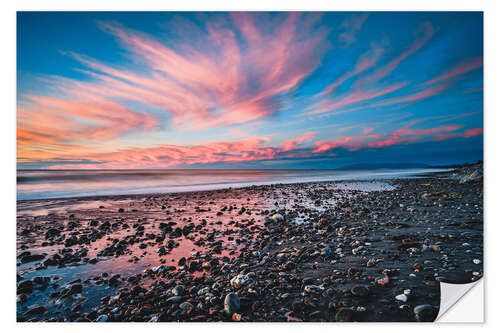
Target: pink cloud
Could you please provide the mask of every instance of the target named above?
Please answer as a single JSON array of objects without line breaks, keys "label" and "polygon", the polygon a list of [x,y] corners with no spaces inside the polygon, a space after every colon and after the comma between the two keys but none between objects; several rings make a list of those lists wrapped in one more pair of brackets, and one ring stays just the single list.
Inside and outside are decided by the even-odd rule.
[{"label": "pink cloud", "polygon": [[[85,67],[81,71],[88,79],[73,79],[55,76],[42,78],[48,90],[54,92],[43,95],[22,96],[26,103],[19,109],[21,133],[20,140],[24,158],[35,151],[35,147],[50,140],[52,144],[77,144],[90,140],[107,140],[121,136],[128,132],[150,130],[156,127],[159,119],[145,112],[152,108],[159,109],[169,115],[172,127],[190,129],[211,128],[256,121],[282,110],[283,95],[293,90],[318,67],[328,46],[326,39],[327,30],[317,26],[319,13],[280,13],[282,20],[272,20],[264,14],[242,12],[233,14],[230,18],[205,21],[205,29],[191,30],[187,33],[198,34],[197,38],[186,39],[181,35],[164,42],[143,33],[110,23],[98,23],[102,29],[115,37],[125,50],[131,62],[125,66],[106,64],[83,55],[66,52]],[[49,125],[34,121],[37,112],[50,121]]]},{"label": "pink cloud", "polygon": [[303,134],[298,137],[295,139],[284,141],[281,144],[282,148],[279,150],[282,152],[290,151],[296,149],[299,145],[301,143],[305,141],[311,141],[316,134],[316,133],[312,132],[308,132],[308,133]]},{"label": "pink cloud", "polygon": [[379,69],[373,74],[369,76],[361,78],[356,82],[356,86],[360,87],[367,84],[372,84],[384,78],[394,71],[399,65],[403,61],[407,58],[415,53],[419,50],[433,37],[435,32],[433,27],[430,22],[426,22],[421,24],[417,31],[416,39],[414,41],[408,49]]},{"label": "pink cloud", "polygon": [[313,153],[321,153],[336,148],[344,148],[350,150],[358,150],[364,148],[379,148],[403,144],[408,144],[417,142],[422,138],[417,135],[424,135],[447,132],[452,132],[462,127],[459,125],[449,125],[440,127],[421,129],[413,129],[403,128],[392,132],[385,136],[378,134],[368,134],[372,131],[365,132],[359,136],[347,136],[342,139],[318,141],[314,143],[316,147],[313,151]]},{"label": "pink cloud", "polygon": [[327,98],[308,107],[313,110],[302,114],[303,115],[315,115],[334,111],[350,105],[355,104],[369,100],[389,94],[398,90],[402,88],[408,84],[406,83],[399,83],[391,86],[380,89],[379,90],[361,91],[360,90],[352,92],[346,95],[337,101],[337,98]]},{"label": "pink cloud", "polygon": [[[94,146],[97,142],[104,148],[103,141],[114,139],[130,131],[143,132],[153,130],[158,126],[159,120],[154,116],[140,112],[134,112],[117,102],[99,97],[94,97],[81,100],[70,100],[47,97],[29,96],[25,107],[18,107],[17,130],[18,158],[23,160],[43,157],[54,157],[58,154],[69,154],[75,156],[77,152],[75,148],[81,147],[83,143],[87,143],[94,150],[100,150]],[[77,153],[82,153],[80,148]]]},{"label": "pink cloud", "polygon": [[337,140],[329,140],[319,141],[315,143],[316,147],[317,148],[313,150],[313,153],[318,153],[330,150],[331,149],[345,146],[346,145],[352,140],[356,137],[348,136],[344,138]]},{"label": "pink cloud", "polygon": [[449,132],[454,131],[462,127],[461,125],[450,125],[448,126],[444,126],[432,128],[424,129],[401,129],[391,133],[391,136],[395,137],[399,137],[409,135],[427,134],[431,134],[439,132]]},{"label": "pink cloud", "polygon": [[[137,149],[124,149],[114,152],[106,152],[87,157],[92,163],[86,165],[87,168],[91,167],[96,168],[131,168],[172,167],[182,165],[241,162],[288,158],[303,157],[312,156],[309,154],[290,154],[284,155],[280,153],[295,149],[284,150],[284,148],[278,148],[266,146],[267,138],[259,137],[229,142],[211,142],[188,146],[174,145],[164,145],[157,147]],[[315,133],[306,133],[290,141],[297,144],[312,139]],[[286,148],[292,147],[289,143],[284,142],[282,146]],[[53,168],[59,168],[64,165],[58,165]],[[74,165],[68,165],[67,168],[72,168]]]},{"label": "pink cloud", "polygon": [[[197,128],[202,127],[213,127],[251,121],[276,112],[280,107],[278,96],[294,88],[319,65],[324,48],[319,42],[325,37],[325,33],[311,34],[312,26],[302,22],[315,22],[302,18],[306,14],[294,13],[287,14],[284,21],[274,29],[274,34],[265,34],[260,31],[255,20],[255,15],[248,13],[232,13],[232,23],[237,27],[236,31],[225,28],[217,22],[208,22],[206,27],[208,32],[206,37],[210,42],[210,49],[203,45],[184,45],[180,40],[177,49],[190,51],[183,52],[170,48],[147,36],[115,25],[101,23],[103,29],[112,34],[135,56],[143,60],[150,69],[151,75],[139,74],[105,66],[94,61],[83,61],[86,65],[105,74],[94,75],[104,84],[104,91],[114,96],[140,101],[146,104],[153,104],[174,115],[174,124]],[[237,42],[236,32],[241,33],[249,47],[244,48]],[[116,90],[116,83],[111,77],[123,80]]]},{"label": "pink cloud", "polygon": [[339,86],[344,82],[349,79],[373,67],[380,58],[383,51],[383,49],[377,45],[372,43],[371,49],[361,55],[358,59],[353,70],[345,72],[344,74],[327,87],[321,92],[317,96],[327,95],[331,93]]},{"label": "pink cloud", "polygon": [[342,46],[347,47],[354,43],[356,39],[356,35],[361,29],[369,14],[365,13],[360,15],[353,15],[345,20],[341,23],[340,27],[346,31],[339,34],[339,41],[344,45]]},{"label": "pink cloud", "polygon": [[471,129],[467,130],[462,133],[444,134],[439,134],[435,136],[435,140],[440,141],[461,137],[464,138],[468,138],[476,136],[483,134],[483,128],[474,128],[476,129]]},{"label": "pink cloud", "polygon": [[449,84],[443,84],[425,89],[419,92],[404,96],[387,99],[380,102],[375,103],[371,106],[375,107],[389,105],[404,103],[409,102],[417,102],[439,94],[450,86]]},{"label": "pink cloud", "polygon": [[437,82],[447,80],[460,75],[481,67],[483,66],[483,57],[477,57],[479,58],[470,59],[460,64],[454,68],[440,76],[434,79],[425,82],[425,84],[429,85]]}]

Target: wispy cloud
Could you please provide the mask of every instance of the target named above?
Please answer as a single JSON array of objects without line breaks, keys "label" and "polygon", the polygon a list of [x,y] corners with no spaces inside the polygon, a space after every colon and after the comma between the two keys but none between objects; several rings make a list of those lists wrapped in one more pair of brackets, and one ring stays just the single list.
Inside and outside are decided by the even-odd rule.
[{"label": "wispy cloud", "polygon": [[[341,139],[319,141],[315,143],[316,147],[313,151],[315,153],[325,152],[337,148],[345,148],[351,150],[358,150],[364,148],[379,148],[397,145],[413,143],[422,139],[419,135],[427,135],[431,134],[456,131],[462,127],[461,125],[450,125],[433,128],[415,129],[404,128],[391,132],[389,135],[385,136],[381,134],[370,134],[366,133],[360,136],[347,136]],[[437,134],[441,136],[445,134]]]},{"label": "wispy cloud", "polygon": [[425,84],[429,85],[437,82],[442,81],[448,80],[468,72],[479,68],[483,66],[483,60],[482,56],[477,58],[471,59],[465,61],[438,77],[428,81]]},{"label": "wispy cloud", "polygon": [[344,31],[339,34],[338,38],[343,47],[347,47],[354,43],[356,39],[356,35],[361,29],[364,23],[369,16],[368,12],[363,14],[355,14],[347,18],[342,22],[340,27]]}]

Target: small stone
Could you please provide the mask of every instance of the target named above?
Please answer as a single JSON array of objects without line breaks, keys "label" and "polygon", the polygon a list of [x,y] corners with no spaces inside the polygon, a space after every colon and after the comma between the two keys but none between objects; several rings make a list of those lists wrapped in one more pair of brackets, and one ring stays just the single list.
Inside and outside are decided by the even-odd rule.
[{"label": "small stone", "polygon": [[180,301],[181,301],[183,297],[181,296],[174,296],[169,298],[168,297],[167,301],[173,303],[180,303]]},{"label": "small stone", "polygon": [[204,295],[210,292],[210,287],[205,287],[203,288],[199,290],[198,290],[197,294],[200,296]]},{"label": "small stone", "polygon": [[272,220],[275,222],[279,222],[284,221],[284,217],[280,214],[275,214],[272,216]]},{"label": "small stone", "polygon": [[341,308],[336,312],[335,319],[338,322],[349,322],[353,321],[353,319],[354,311],[348,308]]},{"label": "small stone", "polygon": [[435,319],[436,313],[436,309],[432,306],[428,304],[425,304],[417,306],[414,309],[414,313],[417,320],[420,321],[432,321]]},{"label": "small stone", "polygon": [[389,277],[387,276],[389,275],[385,275],[385,276],[376,280],[377,284],[384,287],[388,285],[390,281]]},{"label": "small stone", "polygon": [[480,264],[481,262],[481,260],[477,259],[473,259],[473,263],[476,264]]},{"label": "small stone", "polygon": [[432,245],[430,248],[435,252],[439,252],[443,249],[438,245]]},{"label": "small stone", "polygon": [[321,293],[324,289],[323,287],[314,285],[306,285],[304,288],[304,290],[308,293]]},{"label": "small stone", "polygon": [[398,295],[394,298],[397,300],[403,302],[407,302],[408,298],[405,294],[402,294]]},{"label": "small stone", "polygon": [[176,296],[183,296],[185,293],[185,289],[183,285],[177,285],[172,289],[172,293]]},{"label": "small stone", "polygon": [[96,322],[107,322],[108,320],[108,316],[104,314],[102,315],[100,315],[96,320]]},{"label": "small stone", "polygon": [[45,312],[46,310],[47,309],[43,306],[37,306],[32,308],[25,313],[25,316],[32,316],[41,314]]},{"label": "small stone", "polygon": [[194,307],[191,303],[187,302],[184,302],[179,305],[179,308],[188,314],[192,311]]},{"label": "small stone", "polygon": [[230,283],[232,287],[237,288],[241,288],[241,287],[250,283],[250,279],[248,276],[240,274],[231,279]]},{"label": "small stone", "polygon": [[351,293],[355,296],[359,296],[361,297],[366,296],[370,293],[370,289],[367,287],[363,285],[356,285],[351,288]]},{"label": "small stone", "polygon": [[231,293],[227,294],[224,301],[224,309],[226,313],[231,315],[232,314],[236,312],[240,309],[240,301],[239,296],[235,293]]}]

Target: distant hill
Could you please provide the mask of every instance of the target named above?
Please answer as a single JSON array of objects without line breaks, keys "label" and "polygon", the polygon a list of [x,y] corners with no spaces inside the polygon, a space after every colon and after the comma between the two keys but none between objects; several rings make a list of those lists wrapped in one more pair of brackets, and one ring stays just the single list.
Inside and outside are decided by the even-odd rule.
[{"label": "distant hill", "polygon": [[344,166],[340,169],[349,170],[364,170],[371,169],[369,170],[378,169],[399,169],[422,168],[428,168],[430,165],[419,163],[362,163],[358,164],[355,164]]},{"label": "distant hill", "polygon": [[474,163],[455,164],[445,165],[434,166],[430,166],[430,167],[443,168],[463,168],[475,166],[481,165],[482,167],[483,162],[484,161],[480,160]]}]

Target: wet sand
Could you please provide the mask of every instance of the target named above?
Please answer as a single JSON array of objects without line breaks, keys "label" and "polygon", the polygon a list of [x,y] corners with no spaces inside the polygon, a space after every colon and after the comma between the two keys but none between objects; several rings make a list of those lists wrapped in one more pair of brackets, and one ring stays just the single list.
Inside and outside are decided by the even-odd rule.
[{"label": "wet sand", "polygon": [[483,273],[483,186],[482,177],[462,183],[450,172],[415,178],[382,181],[332,182],[256,186],[236,189],[170,194],[18,201],[17,230],[17,317],[18,321],[386,321],[433,321],[439,309],[439,282],[466,283],[479,279]]}]

